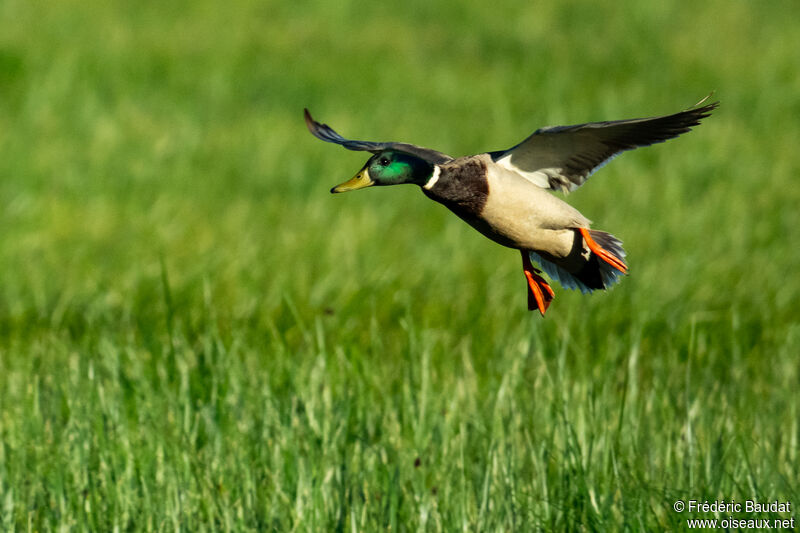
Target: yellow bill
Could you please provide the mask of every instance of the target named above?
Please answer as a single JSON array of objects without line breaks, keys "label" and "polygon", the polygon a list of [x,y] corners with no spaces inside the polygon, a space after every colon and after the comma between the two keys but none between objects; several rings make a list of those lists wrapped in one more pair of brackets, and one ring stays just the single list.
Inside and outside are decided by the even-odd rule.
[{"label": "yellow bill", "polygon": [[361,189],[373,185],[375,182],[370,177],[366,167],[351,179],[331,189],[331,193],[338,193]]}]

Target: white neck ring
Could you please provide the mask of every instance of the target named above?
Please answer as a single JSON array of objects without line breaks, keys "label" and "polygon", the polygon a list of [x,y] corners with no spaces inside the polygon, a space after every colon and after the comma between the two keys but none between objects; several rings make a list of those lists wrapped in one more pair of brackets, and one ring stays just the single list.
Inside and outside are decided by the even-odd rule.
[{"label": "white neck ring", "polygon": [[439,178],[441,171],[440,167],[438,165],[434,165],[433,173],[431,177],[423,186],[426,190],[431,190],[437,182]]}]

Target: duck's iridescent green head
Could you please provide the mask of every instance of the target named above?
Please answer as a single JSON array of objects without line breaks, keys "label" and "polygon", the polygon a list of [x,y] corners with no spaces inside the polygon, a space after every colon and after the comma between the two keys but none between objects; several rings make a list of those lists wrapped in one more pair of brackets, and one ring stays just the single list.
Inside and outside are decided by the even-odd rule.
[{"label": "duck's iridescent green head", "polygon": [[409,183],[422,185],[431,177],[434,168],[432,164],[420,158],[407,153],[391,150],[386,150],[376,154],[371,157],[357,175],[350,180],[331,189],[332,193],[345,192],[375,185],[391,185]]}]

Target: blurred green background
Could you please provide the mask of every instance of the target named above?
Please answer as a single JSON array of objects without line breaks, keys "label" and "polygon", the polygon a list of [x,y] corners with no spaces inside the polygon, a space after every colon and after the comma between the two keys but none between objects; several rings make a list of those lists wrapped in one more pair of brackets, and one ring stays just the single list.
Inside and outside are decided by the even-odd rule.
[{"label": "blurred green background", "polygon": [[[796,1],[618,2],[612,7],[589,1],[541,2],[135,2],[0,0],[0,525],[7,530],[377,530],[676,529],[686,517],[671,510],[674,499],[799,500],[797,486],[799,309],[800,150],[800,36]],[[492,244],[411,186],[332,196],[327,191],[359,170],[366,156],[315,140],[304,128],[302,107],[350,138],[408,141],[458,156],[510,147],[540,126],[665,114],[689,107],[712,90],[722,106],[696,130],[669,143],[624,154],[568,198],[600,228],[624,239],[632,274],[611,292],[584,296],[560,289],[546,319],[528,311],[518,253]]]}]

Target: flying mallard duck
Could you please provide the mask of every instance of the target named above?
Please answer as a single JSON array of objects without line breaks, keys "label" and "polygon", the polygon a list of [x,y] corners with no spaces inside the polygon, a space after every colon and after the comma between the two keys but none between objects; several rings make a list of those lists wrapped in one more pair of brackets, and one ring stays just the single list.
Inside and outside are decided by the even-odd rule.
[{"label": "flying mallard duck", "polygon": [[426,196],[444,205],[484,235],[501,245],[520,250],[528,289],[528,308],[544,314],[554,298],[554,291],[541,275],[542,271],[568,289],[579,289],[584,293],[613,286],[627,270],[622,242],[609,233],[589,229],[590,221],[569,204],[545,191],[558,189],[566,194],[583,184],[593,172],[620,152],[665,141],[689,131],[718,106],[718,102],[702,105],[707,98],[690,109],[666,116],[540,128],[518,144],[506,150],[456,158],[434,150],[400,142],[373,142],[346,139],[324,124],[315,121],[306,108],[305,119],[309,131],[319,139],[341,145],[350,150],[370,152],[374,154],[352,179],[333,188],[332,193],[351,191],[374,185],[417,184]]}]

